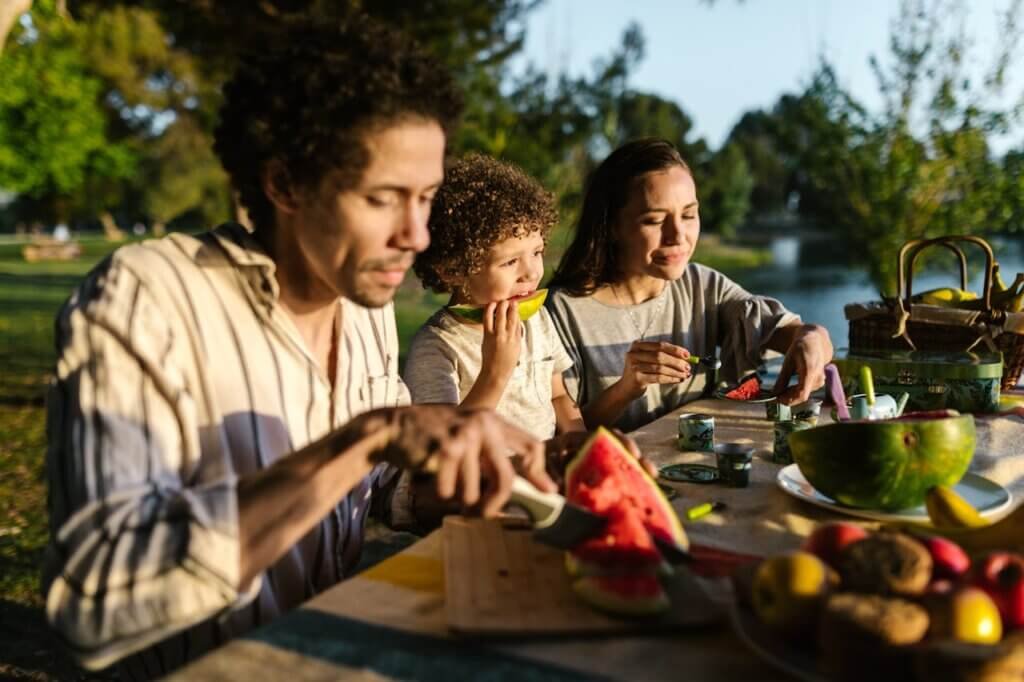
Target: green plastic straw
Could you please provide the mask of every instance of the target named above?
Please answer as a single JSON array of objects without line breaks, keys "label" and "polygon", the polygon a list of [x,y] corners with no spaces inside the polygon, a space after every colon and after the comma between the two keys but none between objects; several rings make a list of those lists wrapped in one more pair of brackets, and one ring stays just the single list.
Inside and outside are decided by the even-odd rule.
[{"label": "green plastic straw", "polygon": [[866,365],[860,366],[860,381],[869,406],[873,406],[875,402],[875,396],[872,371],[870,367]]}]

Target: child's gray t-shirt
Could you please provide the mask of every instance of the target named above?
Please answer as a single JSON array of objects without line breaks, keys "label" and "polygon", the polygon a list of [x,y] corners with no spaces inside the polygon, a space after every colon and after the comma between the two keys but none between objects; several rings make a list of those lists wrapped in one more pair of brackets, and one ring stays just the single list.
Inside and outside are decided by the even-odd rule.
[{"label": "child's gray t-shirt", "polygon": [[[580,406],[585,406],[622,377],[626,353],[643,330],[645,341],[665,341],[681,346],[697,356],[717,355],[723,363],[716,380],[732,383],[760,366],[766,344],[776,329],[801,321],[774,298],[752,295],[723,274],[692,262],[680,278],[669,283],[658,297],[629,308],[604,304],[590,296],[574,297],[564,291],[552,290],[547,301],[556,328],[574,364],[565,376],[567,390]],[[633,401],[614,425],[624,431],[631,431],[705,394],[709,383],[708,373],[698,367],[691,378],[678,384],[649,385],[644,395]]]},{"label": "child's gray t-shirt", "polygon": [[[414,336],[406,361],[403,378],[415,403],[460,404],[472,388],[481,370],[483,329],[462,323],[451,313],[443,309],[433,315]],[[496,413],[543,441],[554,436],[556,423],[552,400],[552,378],[555,373],[563,373],[571,367],[572,361],[562,345],[547,310],[543,308],[525,322],[519,361],[496,408]]]}]

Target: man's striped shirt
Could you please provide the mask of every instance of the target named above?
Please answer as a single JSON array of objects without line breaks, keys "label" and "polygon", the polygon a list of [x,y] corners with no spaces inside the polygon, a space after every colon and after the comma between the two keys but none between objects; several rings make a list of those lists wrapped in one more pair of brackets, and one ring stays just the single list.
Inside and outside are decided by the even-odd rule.
[{"label": "man's striped shirt", "polygon": [[98,667],[144,648],[121,663],[122,672],[132,677],[155,677],[300,603],[346,576],[359,558],[364,523],[374,490],[393,482],[395,471],[380,466],[255,583],[249,594],[240,594],[236,481],[315,440],[369,408],[408,403],[408,393],[398,375],[398,343],[393,308],[368,309],[340,299],[336,386],[332,386],[279,302],[273,262],[242,227],[230,224],[199,236],[173,235],[120,249],[86,278],[56,320],[57,377],[49,396],[48,418],[51,539],[44,576],[49,620],[89,666]]}]

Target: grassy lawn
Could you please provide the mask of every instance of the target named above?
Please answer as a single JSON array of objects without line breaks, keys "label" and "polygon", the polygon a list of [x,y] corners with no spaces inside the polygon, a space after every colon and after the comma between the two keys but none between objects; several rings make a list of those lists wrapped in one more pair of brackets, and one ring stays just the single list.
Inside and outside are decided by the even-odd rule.
[{"label": "grassy lawn", "polygon": [[[71,263],[27,263],[22,260],[20,245],[0,244],[0,436],[0,678],[44,680],[55,679],[110,679],[106,676],[85,676],[56,650],[42,614],[43,599],[39,587],[39,568],[47,540],[45,472],[45,415],[43,400],[46,385],[50,378],[54,359],[52,329],[55,313],[84,274],[117,246],[99,239],[83,240],[83,258]],[[396,312],[402,351],[426,318],[444,303],[446,298],[424,291],[412,276],[396,296]],[[703,240],[695,258],[701,262],[725,271],[763,265],[769,257],[763,252],[729,247]],[[557,247],[565,238],[556,234],[548,261],[549,274],[557,260]]]}]

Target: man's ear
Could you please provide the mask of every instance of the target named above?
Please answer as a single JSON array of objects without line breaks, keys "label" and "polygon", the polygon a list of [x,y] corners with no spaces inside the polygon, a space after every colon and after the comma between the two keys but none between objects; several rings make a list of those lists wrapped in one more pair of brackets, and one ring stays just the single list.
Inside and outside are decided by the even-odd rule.
[{"label": "man's ear", "polygon": [[280,160],[272,160],[265,164],[261,174],[261,185],[266,196],[275,207],[285,213],[291,213],[295,211],[298,204],[297,189],[292,182],[287,169]]}]

